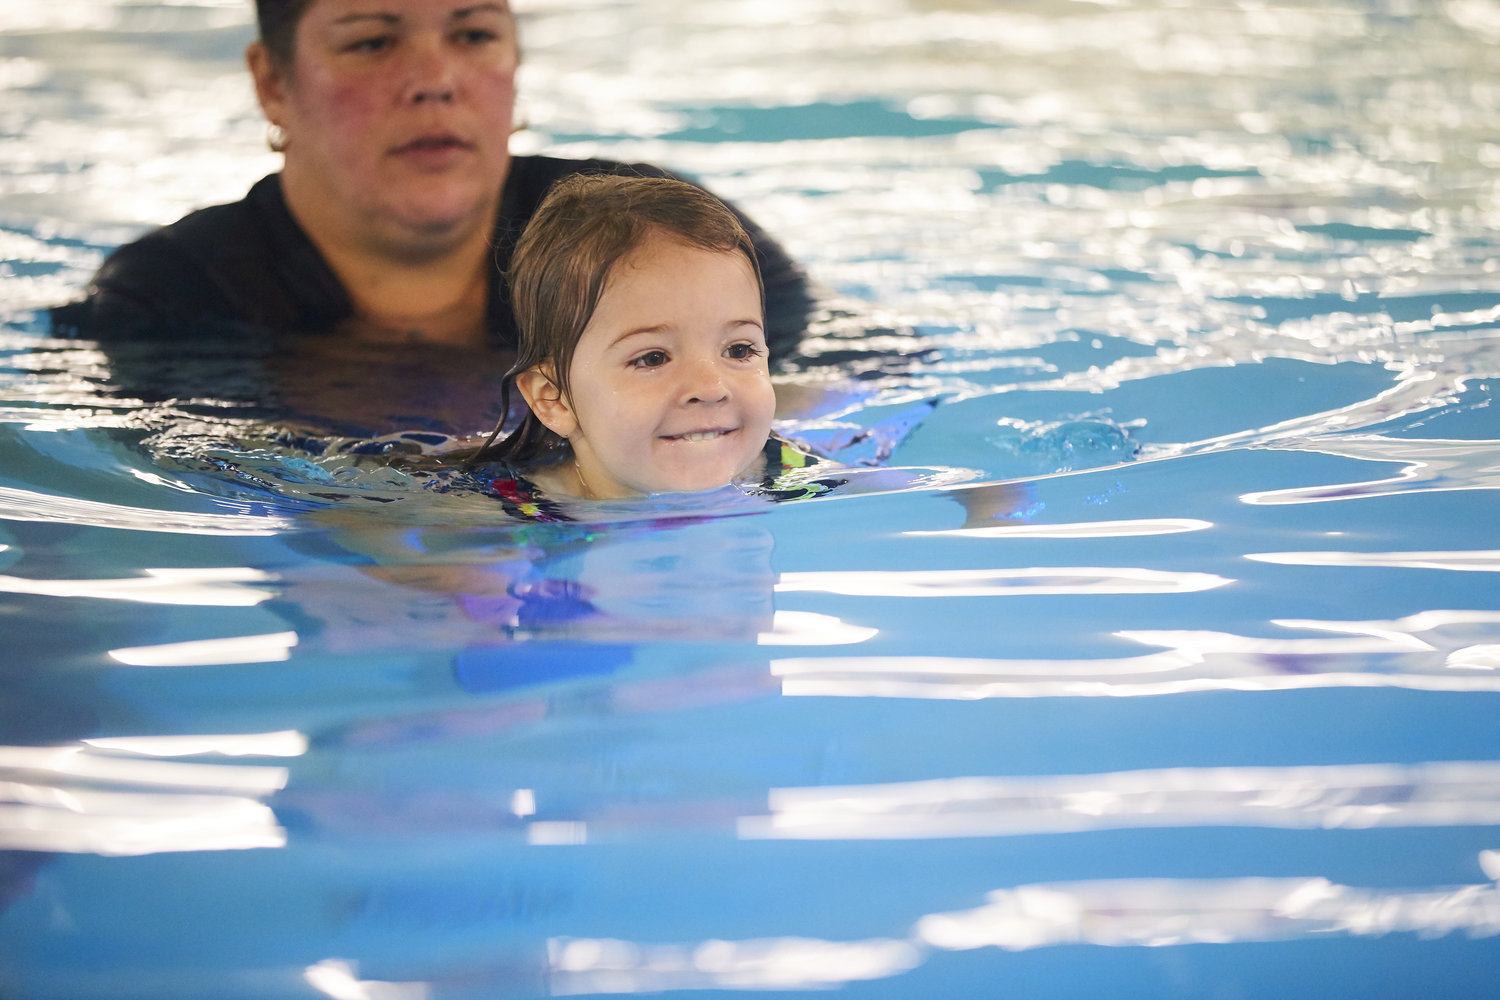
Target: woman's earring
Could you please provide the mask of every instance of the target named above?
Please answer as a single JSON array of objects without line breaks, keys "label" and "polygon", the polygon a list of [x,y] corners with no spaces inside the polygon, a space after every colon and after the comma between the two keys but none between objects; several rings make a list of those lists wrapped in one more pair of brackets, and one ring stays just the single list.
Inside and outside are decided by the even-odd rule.
[{"label": "woman's earring", "polygon": [[286,151],[288,144],[288,137],[284,128],[278,124],[272,123],[267,126],[266,137],[267,145],[272,152],[280,153]]},{"label": "woman's earring", "polygon": [[530,129],[529,115],[523,101],[518,101],[512,104],[512,122],[510,134],[514,135]]}]

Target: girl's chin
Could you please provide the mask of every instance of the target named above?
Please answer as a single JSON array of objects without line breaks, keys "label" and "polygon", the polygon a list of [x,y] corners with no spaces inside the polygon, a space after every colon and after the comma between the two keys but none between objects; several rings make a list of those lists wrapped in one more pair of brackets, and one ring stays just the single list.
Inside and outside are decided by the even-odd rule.
[{"label": "girl's chin", "polygon": [[748,461],[740,463],[741,456],[720,456],[705,467],[705,460],[675,467],[669,462],[642,469],[643,463],[628,470],[619,469],[624,475],[617,476],[589,461],[583,469],[584,479],[600,499],[607,488],[612,500],[660,494],[702,493],[725,488],[734,484],[755,481],[763,475],[764,465],[759,448]]},{"label": "girl's chin", "polygon": [[752,477],[747,473],[738,472],[719,476],[680,478],[667,479],[642,492],[654,494],[675,493],[702,493],[722,489]]}]

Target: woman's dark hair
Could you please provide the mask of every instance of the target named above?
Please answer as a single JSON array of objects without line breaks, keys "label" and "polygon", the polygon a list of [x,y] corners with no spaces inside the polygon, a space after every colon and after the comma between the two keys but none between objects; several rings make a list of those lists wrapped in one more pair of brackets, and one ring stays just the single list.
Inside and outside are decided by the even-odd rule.
[{"label": "woman's dark hair", "polygon": [[[709,252],[741,252],[751,265],[764,307],[764,288],[752,241],[733,212],[711,193],[675,178],[588,174],[575,174],[557,181],[538,208],[518,241],[507,278],[520,335],[517,357],[502,386],[502,413],[508,413],[509,395],[515,375],[541,365],[565,398],[569,398],[568,372],[578,340],[594,314],[614,267],[653,236],[663,236]],[[534,463],[556,452],[564,441],[528,411],[512,433],[491,448],[502,429],[498,427],[470,460],[497,459],[520,465]]]},{"label": "woman's dark hair", "polygon": [[289,67],[293,60],[297,25],[314,0],[255,0],[260,39],[270,54],[272,63],[279,67]]}]

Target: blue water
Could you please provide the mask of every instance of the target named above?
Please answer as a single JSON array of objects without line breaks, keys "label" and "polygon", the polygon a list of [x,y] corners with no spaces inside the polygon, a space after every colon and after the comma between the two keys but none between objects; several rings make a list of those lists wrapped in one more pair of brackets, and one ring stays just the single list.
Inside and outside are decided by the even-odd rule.
[{"label": "blue water", "polygon": [[254,351],[117,349],[54,339],[38,309],[76,294],[108,248],[198,205],[231,199],[273,167],[239,62],[249,16],[240,3],[79,0],[0,11],[0,993],[5,998],[474,998],[645,993],[901,997],[1483,997],[1500,995],[1500,542],[1496,533],[1500,319],[1500,7],[1490,0],[986,5],[950,0],[774,4],[526,0],[522,10],[525,130],[515,148],[655,161],[702,177],[777,234],[824,288],[828,308],[779,375],[783,430],[849,464],[850,486],[822,499],[769,506],[725,494],[590,511],[581,526],[516,526],[475,490],[442,490],[415,452],[490,423],[492,371],[471,355],[340,354],[336,345],[268,364]]}]

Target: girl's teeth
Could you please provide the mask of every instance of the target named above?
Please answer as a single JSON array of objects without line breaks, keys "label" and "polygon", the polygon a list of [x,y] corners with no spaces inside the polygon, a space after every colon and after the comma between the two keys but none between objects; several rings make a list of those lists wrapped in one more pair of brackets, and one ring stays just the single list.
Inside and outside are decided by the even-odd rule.
[{"label": "girl's teeth", "polygon": [[721,436],[722,432],[700,432],[681,435],[680,439],[685,441],[694,442],[711,440]]}]

